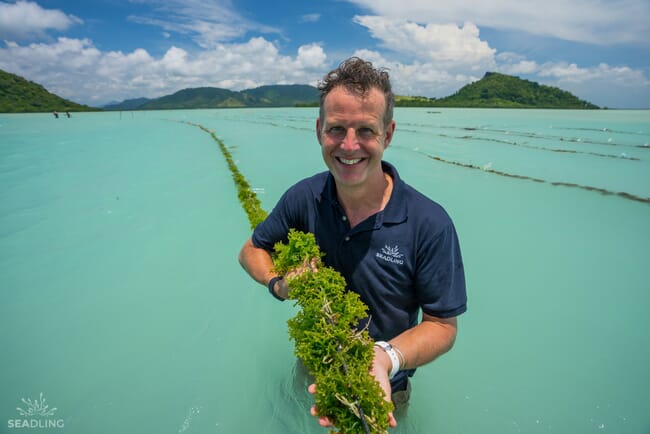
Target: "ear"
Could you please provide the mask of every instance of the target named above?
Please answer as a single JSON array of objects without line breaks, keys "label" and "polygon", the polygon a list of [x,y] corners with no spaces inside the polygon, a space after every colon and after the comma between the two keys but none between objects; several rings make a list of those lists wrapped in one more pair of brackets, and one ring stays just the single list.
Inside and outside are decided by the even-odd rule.
[{"label": "ear", "polygon": [[393,119],[387,128],[385,132],[384,149],[386,149],[389,145],[393,137],[395,131],[396,125],[395,121]]},{"label": "ear", "polygon": [[316,121],[316,130],[317,140],[322,147],[321,138],[321,131],[320,118],[317,118]]}]

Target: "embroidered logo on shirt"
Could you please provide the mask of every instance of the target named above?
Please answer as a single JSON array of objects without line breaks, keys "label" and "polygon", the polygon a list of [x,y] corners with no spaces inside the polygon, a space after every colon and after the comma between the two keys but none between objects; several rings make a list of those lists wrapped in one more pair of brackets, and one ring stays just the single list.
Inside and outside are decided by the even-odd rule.
[{"label": "embroidered logo on shirt", "polygon": [[381,252],[376,252],[376,257],[385,261],[401,265],[405,262],[401,259],[404,255],[399,252],[399,247],[396,245],[393,247],[386,245],[381,250]]}]

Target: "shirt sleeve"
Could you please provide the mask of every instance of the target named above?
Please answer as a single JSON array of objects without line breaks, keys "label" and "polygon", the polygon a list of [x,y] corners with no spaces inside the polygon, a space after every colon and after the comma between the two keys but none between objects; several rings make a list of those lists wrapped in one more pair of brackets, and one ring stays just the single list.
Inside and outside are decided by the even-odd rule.
[{"label": "shirt sleeve", "polygon": [[461,314],[466,311],[467,298],[463,263],[457,234],[452,222],[448,220],[441,229],[426,237],[419,250],[416,274],[416,283],[418,302],[425,313],[440,318],[450,318]]},{"label": "shirt sleeve", "polygon": [[290,228],[298,230],[304,231],[304,215],[308,206],[304,192],[304,187],[299,184],[292,187],[285,192],[271,212],[264,221],[259,224],[253,231],[252,240],[254,246],[272,252],[277,242],[287,242],[288,233]]}]

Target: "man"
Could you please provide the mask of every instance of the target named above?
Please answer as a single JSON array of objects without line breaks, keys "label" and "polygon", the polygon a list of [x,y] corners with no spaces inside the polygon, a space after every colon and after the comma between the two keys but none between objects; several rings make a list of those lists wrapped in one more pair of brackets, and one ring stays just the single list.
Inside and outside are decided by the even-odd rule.
[{"label": "man", "polygon": [[[268,287],[273,296],[282,300],[288,297],[287,279],[273,274],[273,264],[270,253],[277,241],[285,241],[290,228],[313,233],[324,254],[324,263],[340,272],[345,278],[349,289],[358,293],[369,308],[369,333],[376,342],[372,373],[390,398],[396,402],[398,395],[408,394],[410,377],[416,368],[433,360],[453,347],[457,330],[457,317],[467,309],[463,266],[457,237],[452,221],[442,207],[404,183],[393,166],[381,160],[396,130],[393,115],[394,98],[387,73],[358,58],[350,58],[325,76],[319,87],[321,93],[319,117],[316,122],[316,132],[324,160],[329,170],[298,182],[285,193],[266,220],[258,226],[239,254],[239,261],[254,280]],[[391,414],[391,427],[397,423]],[[421,310],[422,322],[417,322]]]}]

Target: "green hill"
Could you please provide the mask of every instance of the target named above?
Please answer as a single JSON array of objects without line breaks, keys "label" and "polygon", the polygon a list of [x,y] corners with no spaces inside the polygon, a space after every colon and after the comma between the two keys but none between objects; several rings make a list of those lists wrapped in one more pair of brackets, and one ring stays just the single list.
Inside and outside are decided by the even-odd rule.
[{"label": "green hill", "polygon": [[131,104],[127,107],[127,101],[104,107],[111,110],[133,109],[144,110],[169,109],[233,108],[238,107],[287,107],[317,103],[319,96],[318,90],[314,86],[302,85],[270,85],[242,91],[233,91],[219,88],[207,87],[184,89],[173,94],[150,100],[136,107]]},{"label": "green hill", "polygon": [[42,86],[38,84],[27,80],[17,75],[0,70],[0,112],[5,113],[35,112],[72,111],[97,111],[98,109],[72,102],[49,92]]},{"label": "green hill", "polygon": [[150,100],[137,108],[145,110],[166,109],[195,109],[225,107],[242,107],[246,105],[236,100],[236,92],[224,89],[207,87],[198,88],[184,89],[173,94]]},{"label": "green hill", "polygon": [[452,95],[441,99],[429,99],[425,97],[405,97],[397,98],[396,105],[403,106],[485,108],[538,108],[561,109],[596,109],[600,107],[580,99],[568,92],[555,87],[543,85],[516,77],[488,71],[481,80],[467,85]]},{"label": "green hill", "polygon": [[315,87],[306,85],[273,85],[269,86],[264,86],[248,90],[242,92],[250,97],[259,106],[289,106],[318,104],[320,97],[319,91]]},{"label": "green hill", "polygon": [[151,100],[147,98],[136,98],[134,99],[128,99],[121,102],[117,102],[106,105],[101,108],[108,110],[134,110],[140,107]]}]

